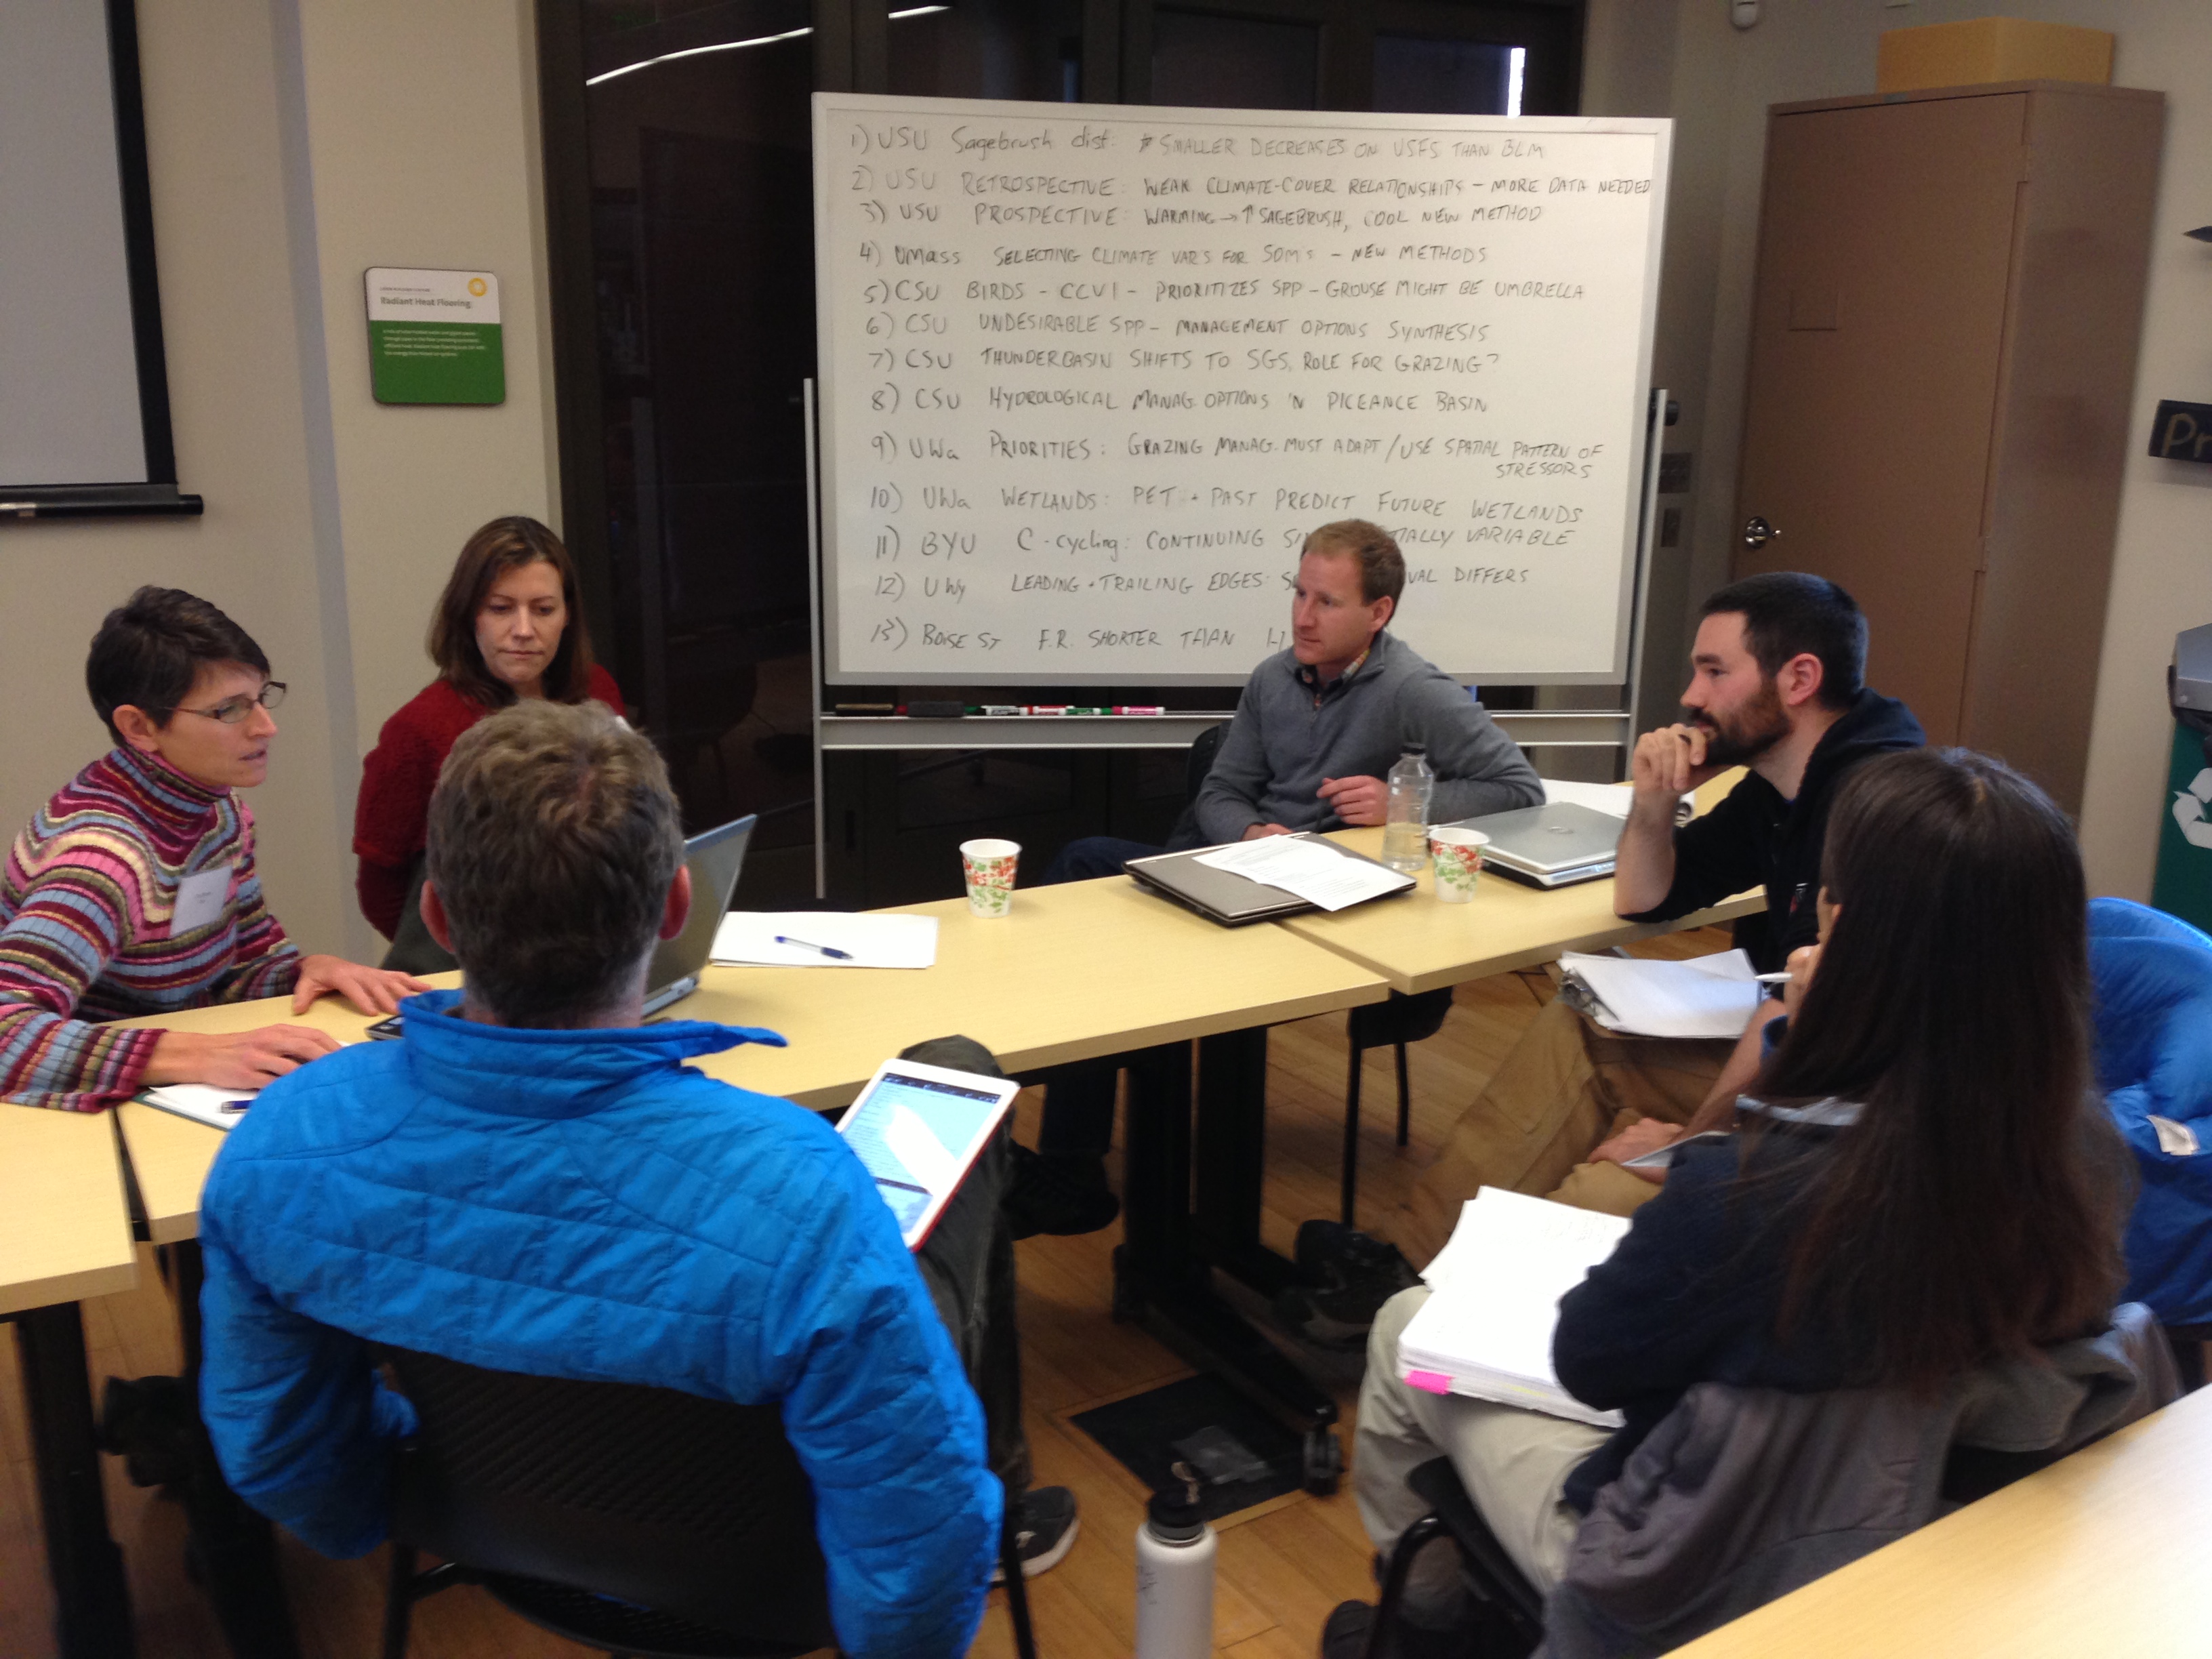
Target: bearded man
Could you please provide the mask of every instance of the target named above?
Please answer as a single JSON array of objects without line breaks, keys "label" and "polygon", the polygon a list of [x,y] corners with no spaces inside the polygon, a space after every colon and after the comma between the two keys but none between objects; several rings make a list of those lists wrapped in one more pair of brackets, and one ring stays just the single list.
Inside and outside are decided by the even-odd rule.
[{"label": "bearded man", "polygon": [[[1849,592],[1817,575],[1775,572],[1747,578],[1715,592],[1702,607],[1681,722],[1644,734],[1632,754],[1633,802],[1618,851],[1614,906],[1623,919],[1659,921],[1683,916],[1754,885],[1765,888],[1766,913],[1738,922],[1736,938],[1760,973],[1779,970],[1793,951],[1815,943],[1820,859],[1829,807],[1844,777],[1865,759],[1926,741],[1910,709],[1864,687],[1866,620]],[[1321,1288],[1287,1291],[1283,1314],[1308,1338],[1333,1346],[1359,1340],[1381,1302],[1443,1246],[1465,1200],[1487,1184],[1622,1214],[1658,1193],[1653,1177],[1621,1168],[1624,1160],[1729,1120],[1735,1097],[1758,1071],[1763,1031],[1782,1004],[1765,1000],[1738,1042],[1626,1037],[1607,1031],[1560,999],[1538,1016],[1389,1223],[1390,1243],[1328,1223],[1307,1223],[1298,1240],[1300,1262]],[[1740,764],[1748,774],[1709,814],[1677,826],[1676,807],[1684,793]]]}]

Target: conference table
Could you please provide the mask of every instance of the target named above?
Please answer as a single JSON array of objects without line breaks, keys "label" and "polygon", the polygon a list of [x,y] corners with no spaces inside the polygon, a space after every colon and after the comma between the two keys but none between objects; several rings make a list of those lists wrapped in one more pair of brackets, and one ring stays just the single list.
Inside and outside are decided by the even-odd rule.
[{"label": "conference table", "polygon": [[58,1646],[65,1659],[106,1659],[134,1652],[135,1641],[121,1553],[109,1530],[100,1467],[80,1301],[131,1290],[137,1282],[136,1252],[112,1125],[106,1115],[0,1104],[0,1316],[15,1323],[40,1514],[55,1600]]},{"label": "conference table", "polygon": [[2212,1539],[2212,1389],[2200,1389],[2160,1412],[1677,1650],[1682,1659],[1854,1659],[1874,1653],[1899,1659],[1988,1653],[2012,1659],[2071,1659],[2096,1653],[2155,1656],[2212,1654],[2212,1626],[2203,1593],[2207,1539]]}]

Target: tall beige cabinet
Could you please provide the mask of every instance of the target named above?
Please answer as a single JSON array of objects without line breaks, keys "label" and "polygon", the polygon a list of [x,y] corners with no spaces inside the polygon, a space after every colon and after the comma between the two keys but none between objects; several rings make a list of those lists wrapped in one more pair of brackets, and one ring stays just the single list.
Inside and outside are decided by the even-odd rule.
[{"label": "tall beige cabinet", "polygon": [[1934,740],[1998,753],[2079,811],[2129,422],[2165,107],[2158,93],[2059,82],[2026,82],[1773,106],[1770,124],[1737,512],[1735,574],[1800,568],[1831,577],[1855,593],[1870,617],[1869,684],[1910,703]]}]

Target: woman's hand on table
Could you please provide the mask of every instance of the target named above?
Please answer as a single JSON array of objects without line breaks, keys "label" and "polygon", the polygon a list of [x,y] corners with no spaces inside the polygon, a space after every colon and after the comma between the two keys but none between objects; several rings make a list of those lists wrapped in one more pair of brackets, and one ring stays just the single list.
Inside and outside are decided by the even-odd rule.
[{"label": "woman's hand on table", "polygon": [[362,1012],[379,1016],[396,1013],[400,998],[431,989],[428,984],[404,973],[363,966],[326,954],[303,957],[293,1000],[293,1012],[303,1012],[322,994],[337,994]]},{"label": "woman's hand on table", "polygon": [[143,1080],[147,1084],[196,1083],[220,1088],[255,1090],[342,1046],[331,1034],[309,1027],[276,1024],[232,1035],[164,1030],[156,1044]]}]

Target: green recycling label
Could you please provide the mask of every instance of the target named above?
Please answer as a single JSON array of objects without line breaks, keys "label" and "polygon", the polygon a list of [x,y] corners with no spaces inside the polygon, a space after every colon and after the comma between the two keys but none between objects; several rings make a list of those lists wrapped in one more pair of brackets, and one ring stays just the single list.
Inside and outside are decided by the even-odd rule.
[{"label": "green recycling label", "polygon": [[2212,766],[2208,766],[2203,741],[2196,732],[2177,724],[2171,753],[2167,811],[2163,816],[2152,901],[2154,906],[2203,928],[2212,930]]},{"label": "green recycling label", "polygon": [[373,268],[365,272],[373,395],[383,404],[498,404],[505,400],[504,368],[497,278],[489,272]]}]

